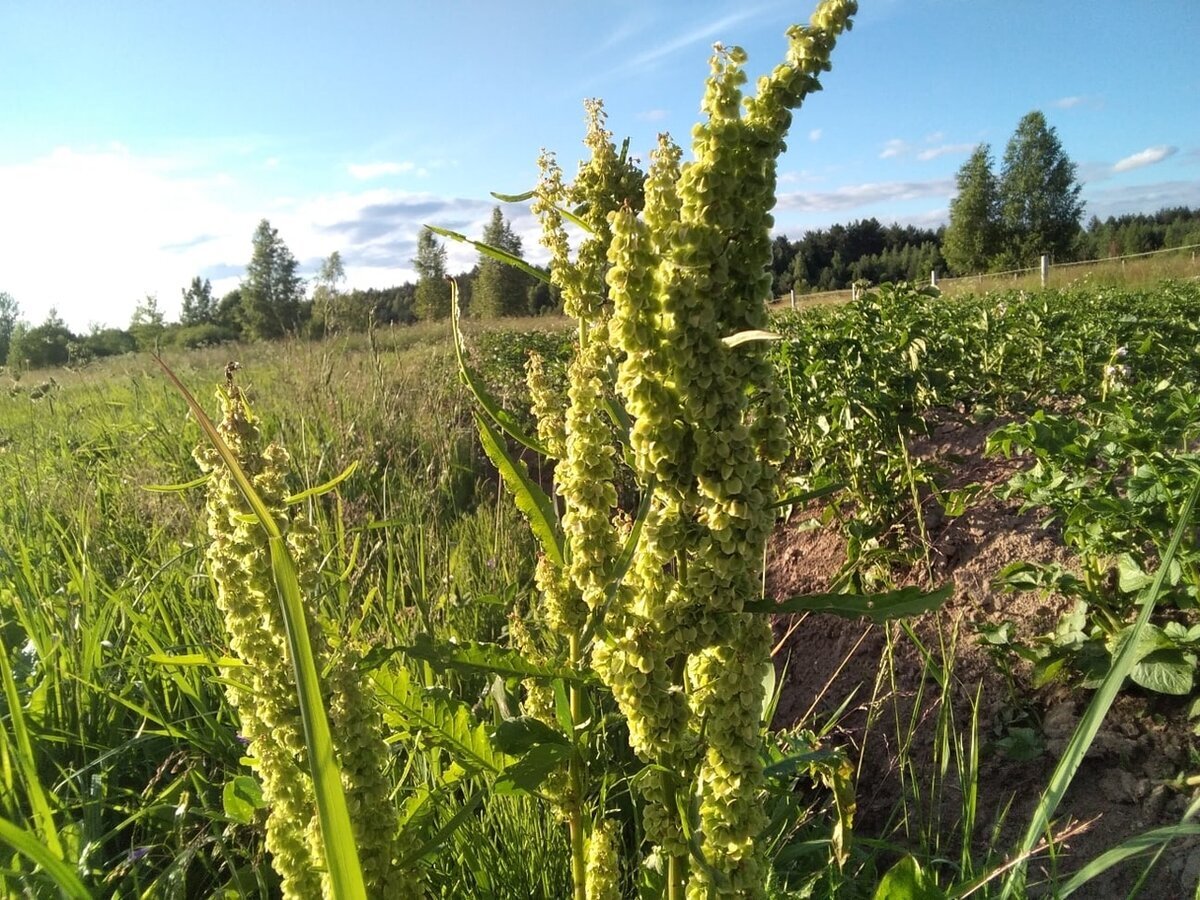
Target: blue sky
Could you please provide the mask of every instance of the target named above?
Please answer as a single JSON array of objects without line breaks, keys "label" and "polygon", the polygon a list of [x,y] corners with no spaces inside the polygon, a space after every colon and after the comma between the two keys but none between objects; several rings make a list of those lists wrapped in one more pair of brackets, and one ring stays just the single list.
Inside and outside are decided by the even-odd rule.
[{"label": "blue sky", "polygon": [[[255,224],[268,217],[309,275],[335,249],[346,261],[350,287],[383,287],[409,280],[417,230],[425,221],[479,234],[494,204],[488,191],[517,192],[534,186],[539,148],[554,149],[569,173],[580,157],[584,97],[604,98],[612,130],[644,158],[663,129],[685,144],[696,117],[711,46],[716,40],[748,50],[751,81],[781,58],[786,26],[809,15],[816,0],[765,2],[412,2],[78,2],[0,2],[0,289],[14,295],[28,320],[39,323],[52,305],[78,331],[96,322],[124,326],[139,298],[153,292],[171,318],[192,275],[211,277],[218,294],[235,287],[248,259]],[[865,217],[931,226],[945,220],[956,172],[975,144],[988,142],[997,161],[1021,116],[1042,109],[1080,172],[1089,217],[1200,203],[1200,1],[1183,0],[862,0],[855,28],[841,40],[821,91],[799,111],[782,165],[776,231],[798,238],[805,230]],[[506,208],[531,258],[542,259],[535,222],[522,207]],[[454,245],[450,269],[470,268],[472,253]]]}]

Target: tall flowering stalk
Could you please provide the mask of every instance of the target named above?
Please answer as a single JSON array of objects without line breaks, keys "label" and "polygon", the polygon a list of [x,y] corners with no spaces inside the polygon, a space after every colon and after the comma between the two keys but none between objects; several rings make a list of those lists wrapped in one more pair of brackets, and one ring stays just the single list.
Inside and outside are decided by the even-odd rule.
[{"label": "tall flowering stalk", "polygon": [[[692,162],[664,135],[636,200],[614,189],[617,156],[598,103],[589,104],[587,144],[592,156],[569,187],[551,157],[544,156],[536,206],[566,312],[579,321],[579,337],[562,424],[556,487],[562,499],[567,582],[540,566],[539,580],[556,609],[549,618],[570,640],[572,663],[584,655],[577,636],[585,619],[597,626],[590,660],[627,717],[632,747],[653,768],[642,784],[647,835],[670,858],[668,892],[693,897],[762,897],[767,873],[757,838],[765,824],[757,799],[763,784],[761,749],[764,668],[769,665],[770,631],[763,618],[742,608],[759,594],[762,554],[773,518],[777,466],[787,449],[782,400],[759,344],[743,339],[765,327],[777,162],[794,109],[815,88],[836,40],[857,8],[853,0],[824,0],[807,26],[793,26],[786,61],[758,81],[756,97],[743,98],[745,52],[717,46],[702,106],[708,118],[693,129]],[[628,572],[616,571],[621,548],[614,482],[617,434],[605,400],[615,389],[632,422],[627,442],[637,483],[651,495]],[[572,257],[561,210],[566,202],[582,208],[589,234]],[[535,412],[558,410],[539,396],[534,377]],[[698,797],[695,823],[679,816]]]},{"label": "tall flowering stalk", "polygon": [[[243,665],[225,672],[230,703],[237,709],[242,737],[248,741],[247,754],[260,778],[267,807],[266,842],[287,899],[343,895],[330,878],[310,759],[310,743],[298,696],[289,625],[285,619],[269,539],[231,469],[213,444],[205,444],[194,452],[199,465],[210,474],[206,504],[211,542],[206,553],[232,650]],[[382,720],[355,669],[356,656],[348,652],[335,659],[309,605],[303,605],[303,627],[311,637],[312,654],[321,668],[330,667],[324,701],[335,738],[333,743],[368,896],[417,896],[415,882],[396,866],[398,818],[390,799],[390,783],[387,773],[388,750],[382,736]],[[288,455],[277,443],[266,444],[242,394],[231,382],[218,396],[223,416],[215,431],[284,537],[304,597],[315,595],[319,554],[314,529],[285,504]]]}]

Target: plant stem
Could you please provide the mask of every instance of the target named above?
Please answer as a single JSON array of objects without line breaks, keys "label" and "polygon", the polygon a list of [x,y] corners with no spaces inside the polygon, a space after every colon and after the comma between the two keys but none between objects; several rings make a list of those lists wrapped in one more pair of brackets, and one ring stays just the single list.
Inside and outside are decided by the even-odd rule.
[{"label": "plant stem", "polygon": [[[574,900],[587,900],[585,839],[582,806],[583,802],[582,763],[577,747],[571,754],[569,765],[569,828],[573,890]],[[575,684],[569,688],[570,716],[573,728],[582,720],[582,690]],[[571,668],[577,667],[580,659],[580,642],[577,634],[571,634],[569,640],[569,654]]]}]

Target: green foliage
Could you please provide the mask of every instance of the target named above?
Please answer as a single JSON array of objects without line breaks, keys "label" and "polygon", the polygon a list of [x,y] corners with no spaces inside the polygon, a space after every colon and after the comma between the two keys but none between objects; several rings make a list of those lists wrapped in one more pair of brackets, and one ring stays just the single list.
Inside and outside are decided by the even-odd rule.
[{"label": "green foliage", "polygon": [[1049,126],[1041,111],[1032,111],[1022,118],[1006,148],[999,186],[999,201],[1005,251],[1008,260],[1019,266],[1034,265],[1041,254],[1048,254],[1060,260],[1069,259],[1078,233],[1084,205],[1079,198],[1083,186],[1078,182],[1076,166],[1066,154],[1053,127]]},{"label": "green foliage", "polygon": [[303,297],[303,283],[297,273],[298,263],[277,232],[264,218],[259,224],[253,237],[251,258],[240,291],[240,305],[241,319],[250,337],[257,339],[275,339],[297,331],[301,323],[301,301]]},{"label": "green foliage", "polygon": [[950,204],[950,220],[943,239],[942,251],[948,264],[956,273],[967,274],[985,271],[1000,248],[999,205],[999,187],[993,171],[990,150],[987,144],[980,144],[957,173],[957,194]]},{"label": "green foliage", "polygon": [[413,302],[413,311],[417,318],[423,321],[444,319],[450,314],[451,288],[446,279],[448,274],[446,268],[447,253],[429,228],[423,228],[418,238],[416,256],[411,262],[419,277]]}]

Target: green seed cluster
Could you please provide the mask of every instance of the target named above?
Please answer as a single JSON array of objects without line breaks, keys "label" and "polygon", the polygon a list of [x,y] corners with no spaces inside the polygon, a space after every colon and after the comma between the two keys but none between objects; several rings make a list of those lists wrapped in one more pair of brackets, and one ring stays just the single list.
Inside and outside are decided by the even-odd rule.
[{"label": "green seed cluster", "polygon": [[[629,441],[636,481],[652,496],[633,563],[613,598],[592,661],[626,715],[635,752],[673,775],[643,779],[647,832],[670,855],[685,856],[675,794],[694,790],[699,799],[701,840],[707,867],[692,867],[688,896],[762,897],[766,869],[755,841],[765,823],[756,799],[762,784],[760,737],[764,666],[769,665],[770,632],[766,622],[741,610],[759,592],[762,553],[770,528],[778,467],[787,450],[783,397],[771,380],[771,365],[757,343],[729,347],[724,337],[766,326],[775,167],[794,108],[817,87],[835,41],[857,9],[853,0],[824,0],[808,26],[792,28],[787,61],[758,82],[757,97],[743,99],[745,51],[717,46],[702,106],[707,118],[693,129],[693,161],[681,165],[681,150],[661,136],[638,202],[617,203],[600,172],[610,172],[617,155],[596,104],[589,106],[588,146],[593,156],[570,188],[544,154],[542,188],[535,210],[541,215],[566,311],[580,320],[580,349],[571,371],[559,489],[564,499],[571,579],[590,609],[611,583],[616,552],[613,433],[601,404],[609,385],[619,394],[633,423]],[[558,207],[567,198],[588,212],[592,233],[571,261]],[[595,286],[601,272],[608,290]]]},{"label": "green seed cluster", "polygon": [[[205,445],[194,452],[199,465],[210,474],[206,504],[210,544],[206,554],[232,650],[245,666],[226,670],[228,698],[238,711],[241,730],[262,785],[267,808],[266,840],[286,898],[329,896],[323,849],[285,625],[273,578],[267,538],[216,450]],[[397,825],[386,767],[388,756],[380,715],[357,675],[352,654],[345,654],[331,668],[326,701],[367,886],[397,897],[418,896],[414,881],[395,867]],[[314,596],[319,548],[315,531],[307,521],[289,514],[285,502],[289,455],[278,444],[263,445],[263,437],[238,388],[218,393],[222,417],[217,429],[255,489],[280,524],[307,596]],[[311,608],[305,614],[318,664],[328,664],[331,654]]]},{"label": "green seed cluster", "polygon": [[586,865],[586,895],[589,900],[621,900],[619,859],[616,823],[612,819],[604,818],[597,823],[588,841]]}]

